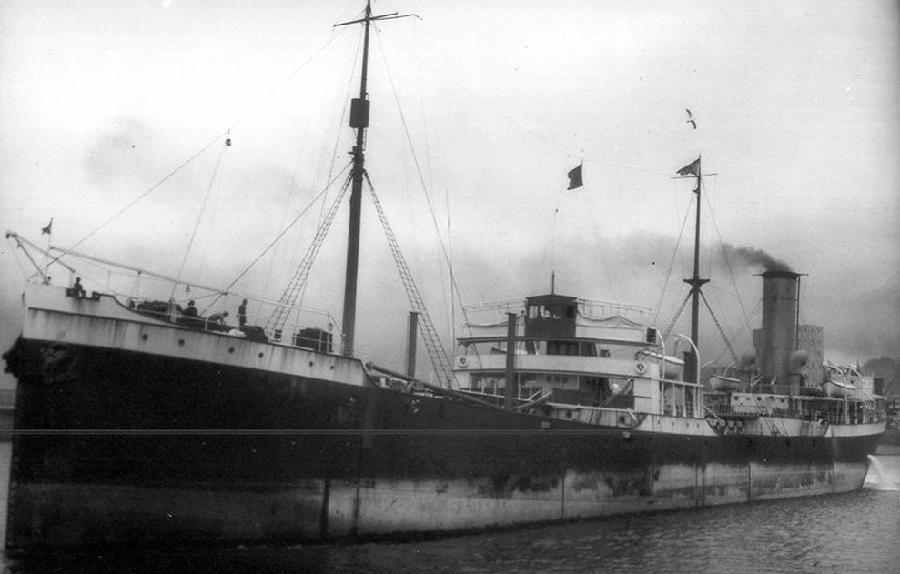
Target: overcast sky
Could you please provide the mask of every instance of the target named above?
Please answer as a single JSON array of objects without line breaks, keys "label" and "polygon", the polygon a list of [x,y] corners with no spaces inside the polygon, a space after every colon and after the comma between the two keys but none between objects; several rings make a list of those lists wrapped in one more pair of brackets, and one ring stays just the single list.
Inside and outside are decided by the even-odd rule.
[{"label": "overcast sky", "polygon": [[[449,226],[456,277],[465,303],[515,298],[548,290],[551,266],[558,270],[558,292],[660,308],[658,323],[665,326],[684,298],[692,224],[686,226],[668,283],[670,263],[691,198],[691,183],[670,176],[702,153],[704,170],[716,173],[704,188],[703,272],[714,278],[706,292],[725,328],[743,353],[750,350],[749,329],[759,325],[760,267],[731,251],[726,263],[721,244],[761,249],[804,273],[802,321],[825,326],[827,352],[841,361],[900,354],[900,10],[896,1],[496,2],[377,1],[374,11],[414,13],[422,17],[382,23],[373,34],[370,89],[372,116],[366,165],[441,331],[448,332],[447,273],[416,166],[420,166],[445,243]],[[226,285],[348,160],[352,132],[339,122],[346,102],[359,89],[354,74],[361,33],[359,26],[333,29],[332,24],[359,16],[360,0],[227,2],[194,0],[50,2],[5,1],[0,8],[0,224],[42,242],[39,229],[54,217],[52,244],[73,246],[211,142],[211,146],[77,248],[176,276],[196,225],[196,235],[181,276],[195,282]],[[358,352],[394,367],[403,351],[406,304],[371,204],[365,201]],[[237,286],[250,293],[277,299],[315,231],[318,205]],[[305,303],[340,317],[346,214],[342,210],[314,268]],[[26,261],[8,241],[0,249],[0,346],[7,347],[19,332]],[[566,193],[566,172],[583,160],[585,186]],[[703,328],[708,358],[724,350],[709,319]],[[83,269],[89,288],[104,289],[108,277],[95,268]],[[697,129],[687,125],[685,108],[692,109]],[[411,156],[404,121],[417,156]],[[135,278],[118,277],[118,288]]]}]

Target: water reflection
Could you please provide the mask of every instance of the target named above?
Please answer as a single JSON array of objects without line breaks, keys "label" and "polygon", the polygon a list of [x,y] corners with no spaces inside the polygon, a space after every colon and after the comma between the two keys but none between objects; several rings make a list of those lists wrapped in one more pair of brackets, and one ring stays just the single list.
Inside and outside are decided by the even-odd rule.
[{"label": "water reflection", "polygon": [[865,481],[865,487],[877,490],[900,490],[900,472],[896,469],[890,467],[896,457],[889,457],[869,455],[870,466]]}]

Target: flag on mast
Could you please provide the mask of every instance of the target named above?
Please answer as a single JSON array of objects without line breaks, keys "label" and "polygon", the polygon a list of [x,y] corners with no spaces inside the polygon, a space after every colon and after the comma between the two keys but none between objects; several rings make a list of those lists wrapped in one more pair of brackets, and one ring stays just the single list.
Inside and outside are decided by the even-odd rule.
[{"label": "flag on mast", "polygon": [[675,174],[682,176],[690,176],[688,175],[697,176],[700,174],[700,169],[701,159],[698,157],[695,161],[679,169]]},{"label": "flag on mast", "polygon": [[572,169],[568,172],[569,184],[567,189],[570,190],[582,187],[583,183],[582,178],[582,164],[579,165]]}]

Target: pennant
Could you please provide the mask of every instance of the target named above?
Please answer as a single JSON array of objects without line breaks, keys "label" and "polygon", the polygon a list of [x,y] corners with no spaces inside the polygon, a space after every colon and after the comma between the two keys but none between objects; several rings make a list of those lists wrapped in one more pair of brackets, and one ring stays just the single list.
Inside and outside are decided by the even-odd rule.
[{"label": "pennant", "polygon": [[570,190],[582,187],[583,183],[582,178],[582,164],[580,164],[568,172],[569,184],[567,189]]},{"label": "pennant", "polygon": [[677,175],[684,176],[690,176],[688,175],[698,176],[700,172],[701,159],[698,157],[695,161],[683,167],[676,172]]}]

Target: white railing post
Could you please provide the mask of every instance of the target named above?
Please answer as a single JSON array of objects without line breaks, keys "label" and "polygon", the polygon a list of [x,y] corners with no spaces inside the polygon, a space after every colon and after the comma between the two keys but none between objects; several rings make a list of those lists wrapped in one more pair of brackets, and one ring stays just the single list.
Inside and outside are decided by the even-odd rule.
[{"label": "white railing post", "polygon": [[687,341],[691,346],[696,358],[695,365],[696,365],[695,374],[695,383],[697,386],[697,390],[693,393],[694,397],[694,413],[699,413],[702,405],[702,389],[700,386],[701,366],[702,364],[699,349],[691,338],[681,334],[675,333],[672,335],[679,339]]}]

